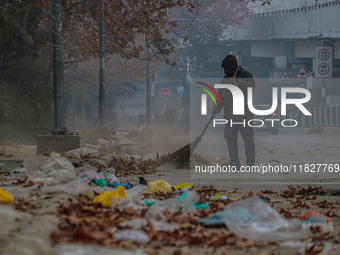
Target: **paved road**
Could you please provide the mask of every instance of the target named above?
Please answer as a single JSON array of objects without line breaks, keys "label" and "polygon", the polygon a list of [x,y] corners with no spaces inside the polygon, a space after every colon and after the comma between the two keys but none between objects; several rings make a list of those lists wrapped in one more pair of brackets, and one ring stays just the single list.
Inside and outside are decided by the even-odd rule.
[{"label": "paved road", "polygon": [[[316,163],[335,164],[340,164],[340,128],[324,128],[323,134],[303,134],[303,130],[299,128],[294,128],[290,129],[280,129],[279,135],[272,135],[268,132],[255,132],[256,154],[256,165],[273,165],[280,166],[281,164],[290,166],[292,163],[292,169],[295,165]],[[292,184],[297,185],[321,185],[325,187],[333,189],[340,188],[340,172],[329,173],[327,169],[324,173],[322,165],[318,172],[300,172],[298,167],[296,172],[286,173],[274,173],[270,174],[252,173],[229,173],[213,174],[201,173],[197,174],[194,170],[176,170],[171,165],[159,168],[167,175],[163,178],[171,182],[176,183],[185,179],[194,181],[196,183],[205,184],[211,184],[219,188],[225,187],[229,188],[240,188],[250,190],[277,189],[282,189]],[[204,138],[197,148],[196,152],[202,155],[212,157],[225,157],[228,153],[226,144],[222,137],[222,130],[218,134],[210,132]],[[242,138],[240,136],[239,143],[240,156],[245,162],[245,156]],[[197,134],[191,134],[194,138]]]}]

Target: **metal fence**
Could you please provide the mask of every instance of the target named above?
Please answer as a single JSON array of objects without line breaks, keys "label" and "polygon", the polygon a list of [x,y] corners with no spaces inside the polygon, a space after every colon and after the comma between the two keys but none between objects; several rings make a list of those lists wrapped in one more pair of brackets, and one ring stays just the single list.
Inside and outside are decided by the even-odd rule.
[{"label": "metal fence", "polygon": [[300,111],[299,110],[290,112],[288,113],[286,118],[289,119],[294,119],[298,122],[301,127],[321,126],[340,127],[340,106],[323,106],[319,107],[314,107],[308,110],[312,113],[312,116],[306,116]]},{"label": "metal fence", "polygon": [[283,15],[287,14],[296,13],[302,12],[315,10],[325,8],[331,7],[335,6],[340,5],[340,1],[338,0],[335,0],[324,3],[316,4],[307,6],[289,9],[280,10],[267,12],[252,14],[252,13],[247,15],[247,17],[252,18],[264,17],[278,15]]}]

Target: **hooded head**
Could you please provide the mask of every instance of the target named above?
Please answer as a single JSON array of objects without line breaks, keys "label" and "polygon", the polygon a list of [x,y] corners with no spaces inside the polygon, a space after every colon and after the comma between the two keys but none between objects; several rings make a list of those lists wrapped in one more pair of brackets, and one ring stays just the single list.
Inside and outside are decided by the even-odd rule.
[{"label": "hooded head", "polygon": [[236,72],[238,68],[238,63],[236,57],[232,55],[227,55],[222,62],[221,66],[224,68],[224,71],[227,77],[232,77]]}]

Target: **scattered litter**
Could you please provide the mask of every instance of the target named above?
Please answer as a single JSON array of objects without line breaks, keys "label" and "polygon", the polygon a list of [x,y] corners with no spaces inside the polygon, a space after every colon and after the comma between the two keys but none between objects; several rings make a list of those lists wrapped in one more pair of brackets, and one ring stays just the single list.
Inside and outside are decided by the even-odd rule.
[{"label": "scattered litter", "polygon": [[269,201],[269,198],[263,197],[256,197],[256,198],[261,200],[264,201]]},{"label": "scattered litter", "polygon": [[89,148],[79,148],[77,149],[71,150],[67,152],[65,152],[65,155],[69,156],[73,156],[79,158],[94,156],[98,156],[99,154],[98,150]]},{"label": "scattered litter", "polygon": [[0,187],[0,202],[7,203],[12,203],[14,200],[13,196],[8,192]]},{"label": "scattered litter", "polygon": [[222,211],[220,212],[218,212],[212,216],[206,218],[199,221],[197,222],[200,224],[206,227],[210,227],[217,228],[225,227],[225,224],[223,220],[223,215]]},{"label": "scattered litter", "polygon": [[94,179],[97,180],[104,179],[109,182],[119,182],[120,184],[120,180],[113,174],[110,174],[110,172],[106,170],[105,171],[97,173]]},{"label": "scattered litter", "polygon": [[214,196],[210,198],[210,200],[215,201],[220,200],[218,201],[223,201],[228,200],[235,201],[239,199],[235,196],[227,196],[219,194],[215,194]]},{"label": "scattered litter", "polygon": [[310,128],[307,130],[303,130],[303,132],[301,133],[306,134],[322,134],[323,132],[323,128],[321,126],[317,126],[315,127]]},{"label": "scattered litter", "polygon": [[300,221],[301,220],[307,223],[328,223],[332,222],[332,219],[329,217],[320,213],[315,210],[310,210],[310,211],[300,217]]},{"label": "scattered litter", "polygon": [[42,167],[41,165],[41,171],[45,173],[48,173],[63,169],[71,171],[75,170],[74,169],[74,167],[70,161],[63,157],[58,153],[52,152],[46,162]]},{"label": "scattered litter", "polygon": [[109,182],[108,185],[114,187],[115,188],[119,186],[122,186],[127,189],[131,188],[131,185],[129,184],[123,184],[119,182]]},{"label": "scattered litter", "polygon": [[118,203],[127,198],[127,195],[123,186],[119,186],[115,191],[102,193],[94,198],[93,202],[98,202],[102,203],[103,206],[110,207],[112,203]]},{"label": "scattered litter", "polygon": [[139,184],[144,185],[148,185],[147,181],[143,178],[145,177],[139,177]]},{"label": "scattered litter", "polygon": [[174,189],[178,191],[181,190],[188,189],[186,188],[191,188],[193,185],[193,183],[183,182],[185,183],[178,184],[174,186]]},{"label": "scattered litter", "polygon": [[303,224],[310,227],[312,226],[315,227],[320,227],[320,229],[324,232],[328,232],[333,231],[333,223],[331,218],[316,211],[316,210],[312,210],[308,212],[300,217],[300,220],[302,220]]},{"label": "scattered litter", "polygon": [[209,203],[205,202],[206,203],[201,202],[203,203],[196,203],[195,206],[197,210],[203,210],[210,209]]},{"label": "scattered litter", "polygon": [[105,187],[107,185],[107,181],[104,179],[96,179],[98,180],[94,180],[93,183],[94,184],[101,187]]},{"label": "scattered litter", "polygon": [[79,244],[74,244],[62,243],[64,244],[59,244],[53,247],[53,248],[57,253],[59,255],[94,255],[92,254],[101,255],[111,255],[115,254],[116,255],[145,255],[144,251],[142,249],[132,250],[115,249],[106,247],[104,246],[97,245]]},{"label": "scattered litter", "polygon": [[131,240],[134,242],[142,244],[147,244],[150,240],[149,236],[143,231],[137,230],[121,230],[114,233],[114,238],[116,241],[125,240]]},{"label": "scattered litter", "polygon": [[91,189],[89,185],[93,179],[95,175],[95,172],[91,171],[85,171],[80,174],[77,179],[68,183],[60,185],[56,185],[44,187],[42,188],[42,192],[47,193],[61,192],[65,192],[74,195],[78,195],[83,193]]},{"label": "scattered litter", "polygon": [[286,247],[299,249],[298,254],[304,255],[315,254],[336,254],[337,247],[334,244],[330,243],[308,243],[292,241],[288,241],[280,244],[281,247]]},{"label": "scattered litter", "polygon": [[[145,228],[148,226],[148,220],[146,219],[140,218],[136,218],[129,221],[123,222],[120,225],[121,227],[126,228],[131,228],[135,230],[139,230],[140,229]],[[151,219],[149,221],[152,225],[154,230],[157,231],[173,232],[174,231],[179,228],[177,226],[169,224],[168,224],[164,222]]]},{"label": "scattered litter", "polygon": [[229,204],[223,212],[223,219],[227,227],[234,233],[240,237],[246,238],[255,241],[267,241],[271,242],[289,240],[295,240],[307,237],[310,233],[308,229],[303,226],[298,220],[287,220],[271,207],[258,198],[253,197],[239,201]]},{"label": "scattered litter", "polygon": [[155,204],[154,200],[153,202],[150,202],[146,200],[144,202],[146,206],[151,206]]},{"label": "scattered litter", "polygon": [[175,210],[180,210],[178,209],[182,208],[183,212],[193,213],[196,212],[196,207],[195,205],[198,199],[198,196],[196,192],[194,191],[190,191],[185,193],[176,199]]},{"label": "scattered litter", "polygon": [[164,194],[171,193],[172,189],[172,187],[169,183],[164,180],[156,180],[148,183],[148,187],[147,188],[144,192],[144,194],[151,194],[162,193]]}]

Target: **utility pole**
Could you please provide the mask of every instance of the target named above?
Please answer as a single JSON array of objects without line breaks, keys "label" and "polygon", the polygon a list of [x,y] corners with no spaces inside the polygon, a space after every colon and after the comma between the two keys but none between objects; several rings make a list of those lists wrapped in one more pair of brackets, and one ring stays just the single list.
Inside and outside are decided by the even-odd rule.
[{"label": "utility pole", "polygon": [[146,69],[145,73],[146,77],[146,87],[145,91],[146,97],[146,125],[149,125],[151,120],[151,91],[150,72],[150,63],[149,59],[150,47],[146,38]]},{"label": "utility pole", "polygon": [[104,127],[105,115],[104,117],[105,101],[105,79],[104,75],[105,63],[105,56],[104,35],[105,31],[104,20],[104,0],[99,0],[100,13],[99,24],[99,127],[102,128]]},{"label": "utility pole", "polygon": [[63,47],[62,42],[62,11],[61,0],[51,0],[52,24],[52,36],[53,58],[53,77],[54,99],[54,130],[51,132],[56,135],[62,135],[68,132],[65,126],[65,104],[63,95],[64,91],[63,68]]}]

